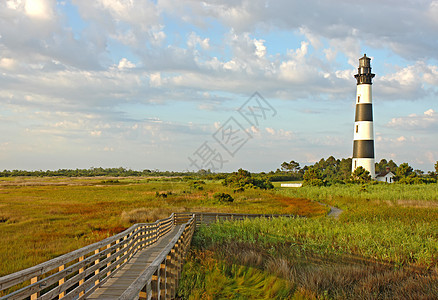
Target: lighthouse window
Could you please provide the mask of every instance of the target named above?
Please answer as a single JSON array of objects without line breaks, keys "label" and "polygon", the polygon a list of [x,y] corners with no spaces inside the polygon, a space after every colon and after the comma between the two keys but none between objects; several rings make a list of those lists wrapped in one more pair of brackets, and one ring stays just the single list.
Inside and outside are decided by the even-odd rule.
[{"label": "lighthouse window", "polygon": [[360,126],[356,125],[356,133],[358,133],[358,127]]},{"label": "lighthouse window", "polygon": [[358,95],[357,98],[357,103],[361,102],[360,101],[360,95]]}]

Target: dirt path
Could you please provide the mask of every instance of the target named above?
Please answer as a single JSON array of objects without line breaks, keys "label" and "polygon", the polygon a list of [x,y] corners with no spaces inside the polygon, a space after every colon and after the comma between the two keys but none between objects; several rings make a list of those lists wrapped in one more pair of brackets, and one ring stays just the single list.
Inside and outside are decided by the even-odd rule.
[{"label": "dirt path", "polygon": [[327,214],[327,217],[338,219],[340,215],[343,211],[342,209],[335,207],[329,205],[321,202],[318,202],[320,205],[327,206],[331,209],[330,210]]},{"label": "dirt path", "polygon": [[331,217],[337,219],[338,219],[340,215],[343,211],[343,210],[336,207],[330,206],[329,205],[330,209],[330,210],[328,214],[327,213],[327,217]]}]

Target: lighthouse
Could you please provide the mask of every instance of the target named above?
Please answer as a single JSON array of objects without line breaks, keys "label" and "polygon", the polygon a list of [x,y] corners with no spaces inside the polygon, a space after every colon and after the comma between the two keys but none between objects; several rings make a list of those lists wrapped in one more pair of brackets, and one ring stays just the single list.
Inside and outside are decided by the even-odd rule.
[{"label": "lighthouse", "polygon": [[358,73],[354,76],[357,81],[356,109],[355,116],[353,153],[352,166],[352,171],[353,171],[360,166],[369,171],[372,178],[375,178],[375,167],[374,144],[373,121],[372,98],[372,78],[376,75],[371,72],[370,58],[365,55],[359,59]]}]

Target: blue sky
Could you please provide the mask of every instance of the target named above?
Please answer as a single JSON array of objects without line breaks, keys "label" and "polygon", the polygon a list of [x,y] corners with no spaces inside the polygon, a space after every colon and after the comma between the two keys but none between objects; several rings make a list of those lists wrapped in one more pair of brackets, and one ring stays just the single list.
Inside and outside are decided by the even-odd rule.
[{"label": "blue sky", "polygon": [[[296,160],[305,166],[333,154],[336,158],[351,157],[354,119],[355,78],[359,58],[365,53],[370,57],[375,76],[373,89],[376,159],[392,159],[397,163],[409,162],[414,168],[431,171],[438,158],[436,133],[438,128],[438,1],[395,2],[389,1],[348,2],[342,1],[270,1],[246,0],[220,1],[76,0],[66,1],[44,0],[8,0],[0,2],[0,169],[43,169],[105,167],[125,167],[134,169],[195,170],[196,166],[190,162],[189,157],[221,171],[232,171],[241,167],[253,171],[274,171],[284,161]],[[271,113],[260,119],[256,127],[249,123],[237,111],[256,91],[271,108]],[[240,140],[236,136],[233,152],[225,140],[216,140],[231,117],[241,125]]]}]

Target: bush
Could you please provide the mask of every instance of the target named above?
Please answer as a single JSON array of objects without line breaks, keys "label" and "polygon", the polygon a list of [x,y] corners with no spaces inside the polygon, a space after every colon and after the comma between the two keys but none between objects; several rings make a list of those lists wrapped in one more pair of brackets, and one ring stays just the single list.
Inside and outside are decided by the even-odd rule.
[{"label": "bush", "polygon": [[233,202],[234,200],[231,195],[225,193],[221,193],[217,192],[218,193],[213,194],[213,198],[218,201],[223,202]]},{"label": "bush", "polygon": [[203,185],[205,185],[205,182],[201,180],[196,180],[198,181],[194,181],[190,183],[190,188],[192,188],[196,190],[202,190],[204,189]]},{"label": "bush", "polygon": [[353,183],[358,183],[360,184],[367,183],[371,181],[371,177],[370,172],[361,166],[358,166],[354,171],[351,176],[351,179]]},{"label": "bush", "polygon": [[238,190],[243,189],[254,188],[269,189],[273,189],[274,187],[268,178],[262,178],[264,177],[257,178],[253,177],[249,171],[240,169],[236,172],[231,173],[233,174],[228,175],[222,183],[224,186],[228,186],[236,188]]},{"label": "bush", "polygon": [[172,192],[171,191],[162,193],[160,193],[157,191],[155,195],[157,198],[161,198],[160,197],[164,199],[165,198],[166,198],[171,195],[172,195]]}]

